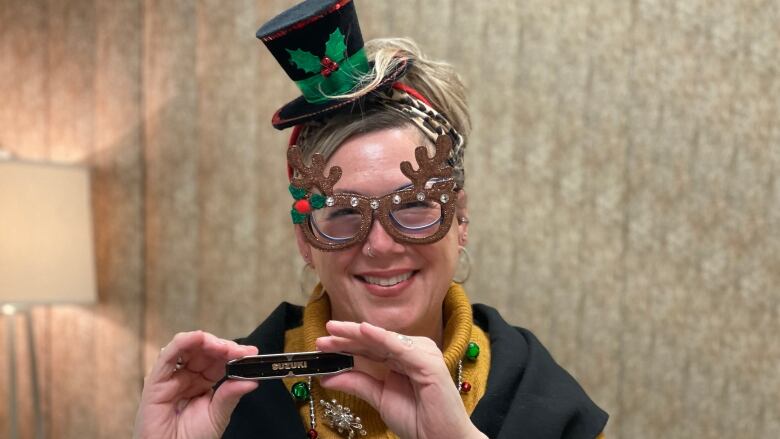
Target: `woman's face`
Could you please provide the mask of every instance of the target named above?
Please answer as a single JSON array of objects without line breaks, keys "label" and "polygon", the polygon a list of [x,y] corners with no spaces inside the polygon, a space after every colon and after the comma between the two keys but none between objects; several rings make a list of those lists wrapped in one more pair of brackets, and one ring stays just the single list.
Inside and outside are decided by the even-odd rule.
[{"label": "woman's face", "polygon": [[[381,327],[403,333],[416,334],[436,333],[441,330],[441,318],[442,304],[456,267],[459,249],[459,237],[464,236],[466,224],[459,225],[455,220],[443,239],[428,245],[415,245],[395,242],[376,218],[365,241],[340,251],[324,252],[311,247],[297,227],[296,233],[300,250],[304,259],[310,260],[330,297],[333,319],[361,322],[365,321]],[[352,192],[370,196],[382,196],[411,183],[400,170],[401,161],[409,161],[417,168],[413,150],[423,143],[421,133],[414,127],[387,129],[354,136],[341,145],[329,160],[327,167],[337,165],[342,168],[342,176],[335,186],[334,192]],[[462,205],[457,214],[461,216],[466,214]]]}]

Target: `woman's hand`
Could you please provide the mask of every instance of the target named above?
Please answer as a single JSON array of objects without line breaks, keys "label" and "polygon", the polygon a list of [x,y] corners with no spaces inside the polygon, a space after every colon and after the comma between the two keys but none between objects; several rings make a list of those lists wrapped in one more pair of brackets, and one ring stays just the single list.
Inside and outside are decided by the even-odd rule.
[{"label": "woman's hand", "polygon": [[486,438],[471,422],[462,402],[460,394],[445,364],[442,353],[431,339],[424,337],[408,337],[365,323],[330,321],[326,326],[330,336],[320,337],[315,344],[319,350],[330,352],[340,351],[355,354],[358,361],[361,357],[385,364],[390,370],[382,380],[357,369],[342,374],[319,378],[322,386],[356,395],[374,407],[390,429],[404,439],[420,439],[450,437],[463,438]]},{"label": "woman's hand", "polygon": [[255,346],[242,346],[232,341],[220,339],[208,333],[197,331],[177,334],[169,344],[161,350],[159,357],[145,380],[140,406],[136,417],[134,435],[136,439],[157,438],[220,438],[228,424],[231,414],[242,395],[255,389],[258,383],[250,381],[226,381],[214,392],[211,387],[225,375],[225,361],[244,356],[258,354]]}]

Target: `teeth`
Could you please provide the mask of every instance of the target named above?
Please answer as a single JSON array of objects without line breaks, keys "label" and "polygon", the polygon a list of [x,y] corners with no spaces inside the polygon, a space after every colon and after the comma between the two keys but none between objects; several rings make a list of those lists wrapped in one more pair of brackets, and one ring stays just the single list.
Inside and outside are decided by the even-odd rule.
[{"label": "teeth", "polygon": [[395,285],[408,279],[411,277],[412,273],[408,272],[400,275],[388,278],[384,278],[369,276],[363,276],[364,280],[368,283],[382,286],[386,287]]}]

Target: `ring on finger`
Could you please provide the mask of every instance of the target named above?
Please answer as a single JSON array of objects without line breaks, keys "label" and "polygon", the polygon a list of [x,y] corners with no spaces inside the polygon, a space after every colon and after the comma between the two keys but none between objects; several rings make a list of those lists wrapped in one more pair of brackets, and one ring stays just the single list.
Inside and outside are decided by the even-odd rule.
[{"label": "ring on finger", "polygon": [[174,367],[175,371],[178,371],[184,368],[185,364],[184,360],[183,359],[181,356],[178,356]]},{"label": "ring on finger", "polygon": [[412,338],[408,336],[402,334],[398,334],[397,336],[400,342],[407,347],[411,348],[412,347],[414,343]]}]

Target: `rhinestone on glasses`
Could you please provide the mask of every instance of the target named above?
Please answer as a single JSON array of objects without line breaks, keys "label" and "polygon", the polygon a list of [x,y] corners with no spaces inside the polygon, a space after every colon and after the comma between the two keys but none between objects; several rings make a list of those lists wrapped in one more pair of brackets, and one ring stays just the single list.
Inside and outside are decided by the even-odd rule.
[{"label": "rhinestone on glasses", "polygon": [[379,205],[379,201],[375,199],[370,201],[370,205],[371,209],[375,210],[378,209]]},{"label": "rhinestone on glasses", "polygon": [[331,207],[335,204],[335,201],[333,197],[332,196],[328,196],[325,201],[326,206]]},{"label": "rhinestone on glasses", "polygon": [[359,201],[357,197],[352,197],[350,201],[350,205],[353,207],[357,207],[359,203]]},{"label": "rhinestone on glasses", "polygon": [[449,200],[449,195],[447,194],[442,194],[440,197],[440,199],[441,203],[446,204]]},{"label": "rhinestone on glasses", "polygon": [[426,197],[424,192],[418,192],[416,195],[416,199],[419,201],[424,201]]},{"label": "rhinestone on glasses", "polygon": [[394,204],[400,204],[401,200],[401,196],[397,194],[395,194],[392,198],[393,205]]}]

